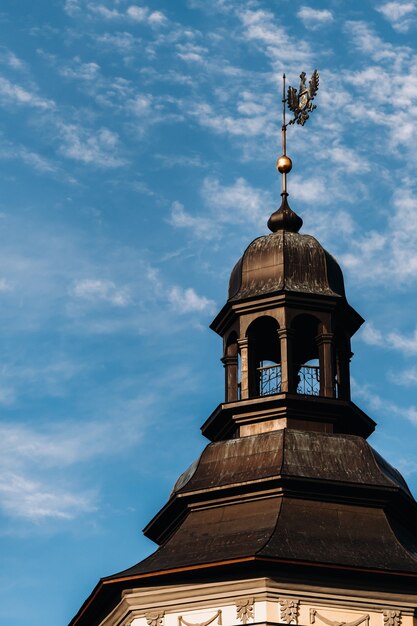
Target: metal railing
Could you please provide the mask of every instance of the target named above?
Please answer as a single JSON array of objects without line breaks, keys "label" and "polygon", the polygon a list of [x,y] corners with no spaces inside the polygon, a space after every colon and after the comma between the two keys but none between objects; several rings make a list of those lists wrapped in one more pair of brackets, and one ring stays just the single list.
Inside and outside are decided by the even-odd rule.
[{"label": "metal railing", "polygon": [[298,371],[297,382],[297,394],[304,395],[309,395],[320,396],[320,370],[319,366],[305,365],[301,365]]},{"label": "metal railing", "polygon": [[271,366],[264,366],[258,368],[259,378],[259,394],[262,396],[277,394],[281,392],[281,365],[273,365]]},{"label": "metal railing", "polygon": [[[302,395],[309,395],[320,396],[320,370],[319,366],[307,365],[302,365],[297,368],[296,393]],[[281,364],[264,366],[258,368],[259,396],[265,396],[281,393]]]}]

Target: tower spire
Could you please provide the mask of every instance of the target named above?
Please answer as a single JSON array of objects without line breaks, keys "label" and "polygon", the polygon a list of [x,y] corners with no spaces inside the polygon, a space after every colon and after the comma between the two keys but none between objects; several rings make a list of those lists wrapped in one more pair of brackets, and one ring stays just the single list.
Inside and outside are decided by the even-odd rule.
[{"label": "tower spire", "polygon": [[[303,126],[309,117],[309,113],[317,107],[311,103],[317,93],[319,85],[319,74],[315,69],[309,83],[309,87],[306,86],[306,75],[304,71],[300,75],[300,86],[298,95],[295,88],[290,86],[286,95],[286,77],[283,73],[282,110],[282,126],[281,130],[282,144],[282,154],[278,159],[276,163],[276,167],[278,171],[282,176],[281,206],[270,217],[267,224],[269,229],[273,232],[280,230],[285,230],[298,233],[303,223],[302,219],[288,205],[287,174],[292,170],[292,162],[286,151],[286,139],[287,125],[297,123]],[[294,114],[294,118],[286,123],[286,104]]]}]

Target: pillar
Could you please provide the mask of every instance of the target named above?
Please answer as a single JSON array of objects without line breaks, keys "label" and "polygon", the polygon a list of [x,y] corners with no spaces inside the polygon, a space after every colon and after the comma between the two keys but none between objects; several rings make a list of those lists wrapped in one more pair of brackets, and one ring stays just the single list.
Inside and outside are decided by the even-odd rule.
[{"label": "pillar", "polygon": [[241,399],[249,399],[249,341],[247,337],[244,338],[237,341],[239,348],[241,359]]},{"label": "pillar", "polygon": [[333,355],[333,333],[323,333],[316,338],[319,352],[320,378],[320,395],[326,397],[335,397],[335,377]]},{"label": "pillar", "polygon": [[238,400],[238,358],[237,354],[235,355],[228,355],[224,356],[221,360],[224,366],[225,370],[225,402],[232,402]]},{"label": "pillar", "polygon": [[280,342],[281,364],[281,392],[295,393],[297,389],[294,389],[294,365],[292,355],[292,339],[294,335],[294,330],[287,328],[281,328],[277,331]]}]

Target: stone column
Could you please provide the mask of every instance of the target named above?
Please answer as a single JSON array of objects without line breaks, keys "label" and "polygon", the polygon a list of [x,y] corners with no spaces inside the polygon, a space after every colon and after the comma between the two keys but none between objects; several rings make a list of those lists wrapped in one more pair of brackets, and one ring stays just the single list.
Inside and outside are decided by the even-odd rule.
[{"label": "stone column", "polygon": [[241,359],[241,400],[249,398],[249,341],[247,337],[237,340],[239,348]]},{"label": "stone column", "polygon": [[281,328],[277,330],[280,343],[281,365],[281,392],[295,393],[294,384],[294,365],[292,355],[292,339],[294,335],[294,330],[287,328]]},{"label": "stone column", "polygon": [[326,397],[335,397],[335,377],[333,357],[333,333],[323,333],[315,338],[318,346],[320,371],[320,395]]},{"label": "stone column", "polygon": [[238,400],[238,355],[225,355],[221,360],[224,366],[225,370],[225,398],[226,402],[230,402]]}]

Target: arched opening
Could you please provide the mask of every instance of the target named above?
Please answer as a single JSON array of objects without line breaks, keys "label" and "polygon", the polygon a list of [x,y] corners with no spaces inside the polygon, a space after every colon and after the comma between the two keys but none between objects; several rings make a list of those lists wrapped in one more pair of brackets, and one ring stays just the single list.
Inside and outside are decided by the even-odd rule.
[{"label": "arched opening", "polygon": [[272,395],[281,392],[281,360],[280,343],[278,333],[279,326],[277,321],[273,318],[266,316],[262,316],[251,323],[247,331],[248,345],[248,371],[249,397]]},{"label": "arched opening", "polygon": [[293,357],[293,365],[294,387],[299,395],[320,395],[321,366],[319,358],[319,350],[317,342],[317,337],[320,327],[320,321],[312,315],[303,314],[296,317],[293,322],[292,327],[294,331],[292,351]]}]

